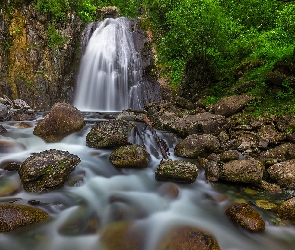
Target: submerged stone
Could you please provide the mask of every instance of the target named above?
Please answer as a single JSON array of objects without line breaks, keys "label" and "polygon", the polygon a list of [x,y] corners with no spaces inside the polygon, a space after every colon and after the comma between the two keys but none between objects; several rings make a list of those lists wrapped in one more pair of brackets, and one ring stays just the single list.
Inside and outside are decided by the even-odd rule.
[{"label": "submerged stone", "polygon": [[262,218],[261,217],[249,204],[245,203],[240,203],[242,204],[236,204],[231,206],[227,209],[225,213],[230,220],[231,220],[238,225],[250,231],[255,232],[264,231],[265,229],[265,224]]},{"label": "submerged stone", "polygon": [[108,225],[104,228],[102,230],[100,236],[100,246],[102,247],[97,249],[112,250],[116,249],[125,250],[142,250],[143,248],[142,242],[143,240],[143,232],[136,228],[132,222],[122,221],[118,222],[115,222]]},{"label": "submerged stone", "polygon": [[187,226],[177,226],[168,231],[157,248],[157,250],[178,250],[182,249],[193,250],[221,250],[215,238],[210,234],[193,227]]},{"label": "submerged stone", "polygon": [[19,204],[0,204],[0,232],[8,232],[31,225],[36,223],[50,218],[48,214],[42,210],[38,208],[33,207]]},{"label": "submerged stone", "polygon": [[118,168],[146,168],[148,165],[150,159],[150,155],[149,154],[143,147],[135,145],[126,145],[128,146],[123,146],[113,151],[110,155],[109,159],[114,166]]},{"label": "submerged stone", "polygon": [[172,181],[180,183],[184,183],[188,184],[193,183],[196,179],[198,175],[198,170],[197,166],[189,162],[178,160],[174,161],[170,159],[166,160],[163,159],[157,169],[155,173],[155,176],[156,180],[161,181]]},{"label": "submerged stone", "polygon": [[22,182],[24,188],[27,192],[31,192],[38,193],[45,192],[55,188],[63,184],[67,179],[69,175],[80,162],[80,158],[78,156],[71,154],[67,151],[63,151],[53,149],[34,154],[28,158],[23,162],[19,171],[19,175]]}]

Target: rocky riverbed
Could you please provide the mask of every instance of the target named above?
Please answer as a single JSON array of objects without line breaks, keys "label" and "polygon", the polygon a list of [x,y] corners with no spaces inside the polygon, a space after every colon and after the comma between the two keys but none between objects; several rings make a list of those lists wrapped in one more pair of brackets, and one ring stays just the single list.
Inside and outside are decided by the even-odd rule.
[{"label": "rocky riverbed", "polygon": [[[167,249],[178,249],[184,246],[193,250],[194,243],[201,249],[232,249],[236,242],[224,243],[225,236],[217,236],[216,230],[198,223],[190,223],[185,219],[172,224],[164,230],[167,234],[159,234],[157,240],[148,241],[139,231],[148,229],[134,222],[157,217],[156,211],[171,211],[168,207],[179,201],[182,209],[191,208],[191,201],[186,200],[202,182],[207,188],[221,190],[219,194],[207,192],[201,196],[203,200],[222,207],[223,216],[228,218],[229,228],[234,227],[256,234],[268,229],[269,225],[283,231],[291,227],[295,221],[295,200],[294,196],[295,168],[295,118],[291,116],[254,117],[242,113],[243,108],[251,99],[244,95],[223,99],[212,108],[198,105],[188,108],[178,102],[165,101],[147,104],[144,111],[129,110],[114,114],[96,114],[85,117],[80,111],[68,104],[55,104],[49,113],[42,114],[35,112],[21,100],[12,101],[5,97],[1,99],[1,118],[3,122],[0,145],[1,149],[1,178],[4,183],[1,188],[0,231],[6,232],[28,228],[34,224],[58,222],[54,218],[69,211],[79,204],[77,210],[61,220],[58,230],[61,235],[100,235],[100,242],[90,246],[86,249],[96,249],[95,245],[110,249],[147,249]],[[92,198],[78,195],[84,188],[96,190],[101,184],[94,184],[98,180],[108,186],[107,179],[114,180],[124,176],[132,182],[128,184],[121,180],[116,184],[124,188],[115,188],[116,192],[107,194],[107,209],[102,207],[106,200],[101,200],[100,195],[105,196],[105,191],[100,191],[94,196],[101,202],[89,208]],[[24,135],[13,136],[11,128],[29,131],[42,146],[37,148],[29,144]],[[135,199],[128,195],[129,190],[142,189],[132,185],[139,180],[131,178],[135,175],[139,175],[140,185],[146,184],[145,191]],[[54,206],[54,200],[45,198],[59,193],[70,195],[75,201],[64,202],[60,201]],[[287,240],[283,249],[292,249],[293,243]],[[156,192],[157,196],[147,196],[141,200],[148,192]],[[270,244],[262,240],[257,246],[265,246]],[[108,163],[99,163],[101,158],[107,158]],[[96,158],[94,166],[86,162]],[[77,138],[67,144],[73,134]],[[131,232],[128,236],[121,233],[127,230]],[[75,144],[85,152],[73,148]],[[240,249],[245,249],[246,245],[241,244]],[[154,209],[147,208],[153,203]],[[75,197],[80,197],[82,203]],[[3,249],[15,249],[8,247]]]}]

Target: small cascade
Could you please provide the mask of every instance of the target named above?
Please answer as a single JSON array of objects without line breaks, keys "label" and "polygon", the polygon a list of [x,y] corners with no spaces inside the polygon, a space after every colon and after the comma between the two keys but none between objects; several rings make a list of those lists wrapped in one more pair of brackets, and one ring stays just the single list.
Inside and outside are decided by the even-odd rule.
[{"label": "small cascade", "polygon": [[81,62],[74,105],[79,109],[83,111],[119,111],[130,108],[135,109],[143,109],[143,105],[147,102],[150,94],[147,86],[149,83],[143,79],[143,73],[140,53],[136,49],[134,38],[130,23],[130,19],[122,17],[115,19],[109,18],[99,23],[93,23],[87,26],[84,32],[84,39],[82,43],[82,49],[87,45]]}]

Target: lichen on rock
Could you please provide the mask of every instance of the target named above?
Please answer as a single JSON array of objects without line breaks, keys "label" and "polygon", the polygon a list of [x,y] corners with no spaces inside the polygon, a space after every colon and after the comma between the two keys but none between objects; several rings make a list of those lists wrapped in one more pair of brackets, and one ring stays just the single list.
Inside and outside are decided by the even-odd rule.
[{"label": "lichen on rock", "polygon": [[170,159],[165,160],[164,158],[160,163],[155,173],[155,176],[156,180],[161,181],[171,181],[180,183],[184,183],[188,184],[193,183],[196,179],[198,175],[198,170],[197,166],[189,162],[184,161],[180,160],[176,160],[174,161]]},{"label": "lichen on rock", "polygon": [[27,192],[40,193],[52,190],[62,185],[67,179],[70,174],[74,169],[80,162],[80,158],[78,156],[71,154],[67,151],[64,151],[52,149],[50,150],[46,150],[42,152],[34,154],[25,160],[22,164],[18,172],[24,188]]},{"label": "lichen on rock", "polygon": [[146,168],[148,165],[150,159],[150,155],[149,154],[142,146],[132,145],[128,145],[126,146],[122,146],[111,153],[109,159],[114,166],[118,168]]}]

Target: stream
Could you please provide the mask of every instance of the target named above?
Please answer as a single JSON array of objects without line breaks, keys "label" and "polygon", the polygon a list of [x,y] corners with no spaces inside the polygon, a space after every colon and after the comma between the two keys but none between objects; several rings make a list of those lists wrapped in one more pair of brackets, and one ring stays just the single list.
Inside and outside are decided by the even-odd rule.
[{"label": "stream", "polygon": [[[259,210],[266,223],[266,230],[261,233],[251,233],[234,225],[223,212],[241,196],[235,189],[224,185],[215,185],[205,180],[204,171],[200,168],[198,179],[192,184],[173,184],[178,187],[179,193],[177,197],[172,197],[163,193],[168,183],[155,181],[155,171],[162,158],[150,132],[146,130],[143,124],[138,123],[138,127],[143,134],[146,147],[151,156],[151,160],[147,169],[128,169],[118,170],[110,163],[108,158],[112,150],[93,149],[86,146],[86,135],[97,121],[106,120],[104,114],[93,112],[84,114],[86,124],[82,130],[68,136],[58,143],[47,143],[32,133],[38,119],[42,119],[44,114],[40,113],[37,120],[25,122],[29,128],[19,128],[19,122],[9,121],[1,123],[8,131],[0,135],[1,141],[5,141],[10,146],[0,148],[0,167],[9,162],[22,162],[34,152],[39,152],[50,149],[65,150],[80,157],[81,162],[72,173],[63,187],[51,192],[40,194],[33,194],[25,192],[22,187],[17,171],[6,171],[0,168],[0,203],[12,202],[36,206],[46,211],[51,216],[50,220],[12,232],[0,234],[0,249],[5,250],[61,250],[65,249],[78,250],[102,250],[100,243],[101,233],[105,227],[118,221],[131,221],[134,227],[138,227],[142,234],[144,243],[142,250],[152,250],[156,249],[164,234],[171,227],[177,225],[189,225],[211,233],[217,240],[221,250],[290,250],[295,249],[295,227],[291,225],[277,226],[272,223],[272,215]],[[163,131],[156,131],[168,144],[171,159],[180,159],[173,155],[173,148],[178,141],[173,134]],[[133,143],[142,144],[138,136],[132,135],[128,140]]]}]

